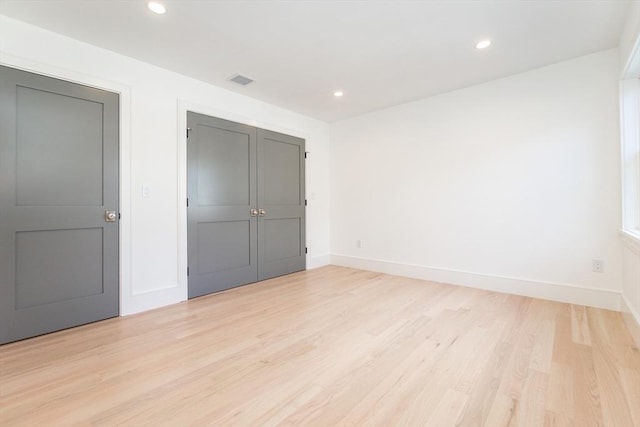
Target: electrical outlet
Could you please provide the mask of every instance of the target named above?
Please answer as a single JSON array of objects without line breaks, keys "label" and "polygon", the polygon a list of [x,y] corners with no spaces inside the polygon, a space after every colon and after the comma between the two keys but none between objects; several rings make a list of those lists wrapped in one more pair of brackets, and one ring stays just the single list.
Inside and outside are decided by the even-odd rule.
[{"label": "electrical outlet", "polygon": [[597,273],[601,273],[604,272],[604,261],[602,260],[593,260],[592,263],[592,271]]},{"label": "electrical outlet", "polygon": [[362,242],[359,238],[356,242],[356,247],[358,248],[362,248]]}]

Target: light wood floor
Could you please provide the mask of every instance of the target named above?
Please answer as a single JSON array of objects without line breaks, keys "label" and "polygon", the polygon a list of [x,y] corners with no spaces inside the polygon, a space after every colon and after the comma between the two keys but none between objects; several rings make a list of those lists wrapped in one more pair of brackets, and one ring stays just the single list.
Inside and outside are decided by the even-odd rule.
[{"label": "light wood floor", "polygon": [[619,313],[330,266],[228,291],[133,316],[114,319],[0,347],[0,426],[130,425],[175,426],[200,425],[223,426],[309,425],[318,426],[592,426],[640,426],[640,357]]}]

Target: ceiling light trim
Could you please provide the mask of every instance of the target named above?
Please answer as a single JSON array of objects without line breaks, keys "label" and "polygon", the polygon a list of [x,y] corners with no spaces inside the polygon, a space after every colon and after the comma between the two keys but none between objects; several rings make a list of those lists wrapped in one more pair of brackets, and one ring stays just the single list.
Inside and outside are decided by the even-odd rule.
[{"label": "ceiling light trim", "polygon": [[476,45],[476,49],[481,50],[485,49],[491,46],[492,42],[490,39],[486,39],[479,41]]},{"label": "ceiling light trim", "polygon": [[147,7],[153,12],[157,14],[165,14],[166,12],[166,8],[162,3],[154,1],[151,1],[147,3]]}]

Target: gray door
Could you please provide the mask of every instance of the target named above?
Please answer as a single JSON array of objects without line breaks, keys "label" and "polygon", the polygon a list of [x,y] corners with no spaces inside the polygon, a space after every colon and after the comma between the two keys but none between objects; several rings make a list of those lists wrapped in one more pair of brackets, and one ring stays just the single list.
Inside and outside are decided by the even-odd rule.
[{"label": "gray door", "polygon": [[4,343],[116,316],[119,312],[118,221],[106,222],[105,211],[118,211],[119,95],[76,84],[10,68],[0,67],[0,342]]},{"label": "gray door", "polygon": [[199,114],[189,112],[187,119],[189,129],[187,142],[188,184],[188,257],[189,269],[188,292],[190,298],[257,281],[257,214],[251,210],[257,208],[256,167],[256,135],[255,128]]},{"label": "gray door", "polygon": [[305,207],[304,162],[305,148],[303,139],[265,130],[258,129],[258,204],[260,211],[258,226],[258,280],[263,280],[305,269]]},{"label": "gray door", "polygon": [[188,285],[190,298],[305,269],[305,245],[304,154],[304,140],[297,138],[199,114],[189,112],[187,116],[188,128],[187,152],[188,174],[188,250],[189,276]]}]

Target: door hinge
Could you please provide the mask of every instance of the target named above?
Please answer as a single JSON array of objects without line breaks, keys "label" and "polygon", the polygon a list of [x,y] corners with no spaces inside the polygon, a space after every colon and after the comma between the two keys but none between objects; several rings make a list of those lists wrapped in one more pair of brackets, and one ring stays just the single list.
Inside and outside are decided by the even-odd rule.
[{"label": "door hinge", "polygon": [[308,156],[308,155],[310,152],[305,151],[304,156],[305,160]]},{"label": "door hinge", "polygon": [[189,132],[193,129],[191,128],[187,128],[186,131],[186,137],[189,138]]},{"label": "door hinge", "polygon": [[305,206],[309,205],[308,204],[307,199],[305,199]]},{"label": "door hinge", "polygon": [[305,247],[305,254],[308,253],[308,249],[309,248]]},{"label": "door hinge", "polygon": [[188,266],[187,268],[187,276],[189,276],[190,272],[190,270]]},{"label": "door hinge", "polygon": [[186,206],[189,207],[189,200],[187,197],[186,202]]}]

